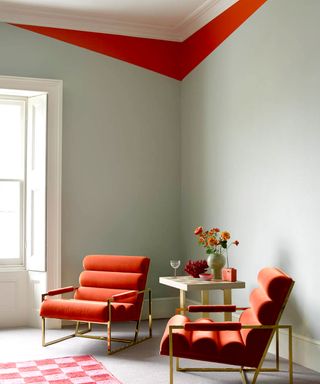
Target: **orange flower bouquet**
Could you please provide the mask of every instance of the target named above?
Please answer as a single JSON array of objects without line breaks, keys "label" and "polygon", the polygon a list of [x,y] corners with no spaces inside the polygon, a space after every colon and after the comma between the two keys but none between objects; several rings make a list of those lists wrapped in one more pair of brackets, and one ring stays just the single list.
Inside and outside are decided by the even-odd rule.
[{"label": "orange flower bouquet", "polygon": [[220,254],[226,254],[227,267],[229,268],[228,250],[231,245],[239,245],[239,240],[231,241],[231,234],[227,231],[222,231],[218,228],[212,228],[209,230],[204,230],[202,226],[195,229],[194,233],[198,238],[198,244],[202,246],[206,249],[206,253],[210,255],[211,254],[219,253]]}]

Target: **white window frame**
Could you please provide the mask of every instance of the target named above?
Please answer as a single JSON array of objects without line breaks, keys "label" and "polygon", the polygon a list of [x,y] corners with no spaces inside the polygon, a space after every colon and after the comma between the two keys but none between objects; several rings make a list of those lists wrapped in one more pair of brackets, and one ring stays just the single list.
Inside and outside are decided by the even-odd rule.
[{"label": "white window frame", "polygon": [[48,290],[58,286],[59,287],[61,283],[61,200],[62,158],[62,89],[63,84],[62,80],[56,80],[18,77],[0,76],[0,89],[5,90],[7,94],[24,96],[20,90],[26,90],[26,96],[33,92],[38,93],[45,92],[48,96],[48,115],[47,138],[48,145],[47,152],[47,183],[46,187],[47,191],[47,272],[46,285]]}]

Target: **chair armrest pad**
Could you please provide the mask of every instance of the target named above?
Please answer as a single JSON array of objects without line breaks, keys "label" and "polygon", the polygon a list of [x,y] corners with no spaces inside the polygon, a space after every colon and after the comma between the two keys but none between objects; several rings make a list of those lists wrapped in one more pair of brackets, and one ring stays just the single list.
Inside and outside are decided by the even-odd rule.
[{"label": "chair armrest pad", "polygon": [[51,290],[46,293],[46,295],[50,296],[59,295],[65,293],[74,291],[74,290],[78,288],[76,288],[72,286],[68,286],[68,287],[59,288],[57,289]]},{"label": "chair armrest pad", "polygon": [[113,301],[120,302],[125,299],[136,297],[138,295],[138,291],[134,290],[130,290],[130,291],[125,292],[113,295],[112,297]]},{"label": "chair armrest pad", "polygon": [[188,322],[184,324],[184,329],[187,331],[214,331],[233,330],[240,330],[242,325],[240,322],[222,322],[202,323],[192,322]]},{"label": "chair armrest pad", "polygon": [[188,311],[191,312],[235,312],[236,310],[236,305],[191,305],[189,306],[188,307]]}]

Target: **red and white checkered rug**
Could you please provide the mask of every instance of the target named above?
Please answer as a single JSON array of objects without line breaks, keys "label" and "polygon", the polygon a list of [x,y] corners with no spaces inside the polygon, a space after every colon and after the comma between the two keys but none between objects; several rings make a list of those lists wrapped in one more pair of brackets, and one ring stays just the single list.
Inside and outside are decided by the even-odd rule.
[{"label": "red and white checkered rug", "polygon": [[122,384],[113,375],[104,368],[102,364],[89,355],[79,356],[40,360],[12,363],[0,363],[0,384],[49,384],[101,384]]}]

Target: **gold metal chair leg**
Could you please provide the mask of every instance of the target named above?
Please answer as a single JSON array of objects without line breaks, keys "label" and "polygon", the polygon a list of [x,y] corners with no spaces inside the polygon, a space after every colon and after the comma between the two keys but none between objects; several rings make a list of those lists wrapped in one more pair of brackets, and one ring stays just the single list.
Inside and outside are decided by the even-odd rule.
[{"label": "gold metal chair leg", "polygon": [[241,367],[240,372],[241,377],[242,381],[243,384],[247,384],[246,374],[244,370],[243,371],[243,367]]},{"label": "gold metal chair leg", "polygon": [[279,360],[279,330],[277,327],[276,332],[276,368],[278,372],[280,367]]},{"label": "gold metal chair leg", "polygon": [[140,324],[140,318],[136,323],[135,333],[133,341],[135,343],[137,340],[139,332]]},{"label": "gold metal chair leg", "polygon": [[169,354],[170,366],[169,379],[169,383],[172,384],[173,384],[173,339],[172,330],[170,327],[169,332]]},{"label": "gold metal chair leg", "polygon": [[92,328],[91,323],[85,323],[87,324],[87,328],[80,330],[80,328],[81,322],[79,321],[76,322],[75,336],[78,337],[83,337],[92,338],[92,336],[84,335],[87,333],[91,332]]},{"label": "gold metal chair leg", "polygon": [[289,363],[288,361],[289,367],[289,383],[292,384],[293,384],[293,364],[292,347],[292,326],[289,326],[288,329],[288,355]]},{"label": "gold metal chair leg", "polygon": [[149,338],[153,337],[152,336],[152,293],[150,289],[149,288],[148,295],[148,318],[149,334]]},{"label": "gold metal chair leg", "polygon": [[42,346],[45,346],[46,342],[45,344],[45,319],[46,318],[42,317]]},{"label": "gold metal chair leg", "polygon": [[254,374],[251,384],[255,384],[257,380],[258,376],[260,372],[260,370],[258,367],[254,372]]},{"label": "gold metal chair leg", "polygon": [[109,355],[111,352],[111,323],[110,320],[107,324],[107,351]]},{"label": "gold metal chair leg", "polygon": [[44,347],[63,341],[72,338],[76,336],[76,333],[71,334],[63,337],[46,342],[45,337],[45,319],[46,318],[42,317],[42,346]]}]

